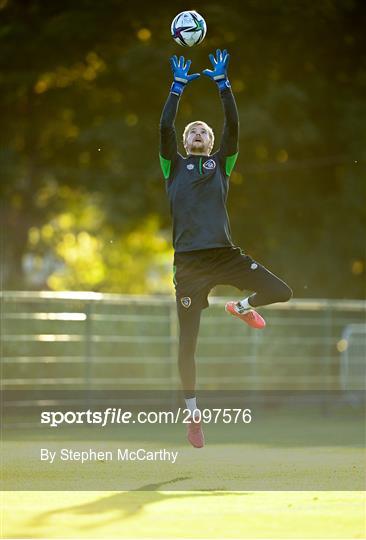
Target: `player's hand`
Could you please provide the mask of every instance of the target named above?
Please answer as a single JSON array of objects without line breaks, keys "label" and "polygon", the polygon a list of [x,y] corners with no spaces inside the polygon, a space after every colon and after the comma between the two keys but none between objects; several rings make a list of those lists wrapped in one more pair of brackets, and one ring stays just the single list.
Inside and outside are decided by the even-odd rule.
[{"label": "player's hand", "polygon": [[176,94],[181,95],[186,85],[193,80],[198,78],[201,73],[197,73],[189,75],[188,72],[190,68],[191,64],[191,60],[184,61],[186,59],[182,56],[178,59],[179,58],[175,55],[170,58],[170,62],[173,73],[174,81],[172,85],[171,92]]},{"label": "player's hand", "polygon": [[220,49],[217,49],[216,54],[216,59],[213,54],[209,54],[209,58],[213,66],[213,70],[206,69],[202,73],[210,78],[216,82],[221,91],[226,87],[230,87],[230,84],[228,80],[227,71],[230,56],[226,50],[221,51]]}]

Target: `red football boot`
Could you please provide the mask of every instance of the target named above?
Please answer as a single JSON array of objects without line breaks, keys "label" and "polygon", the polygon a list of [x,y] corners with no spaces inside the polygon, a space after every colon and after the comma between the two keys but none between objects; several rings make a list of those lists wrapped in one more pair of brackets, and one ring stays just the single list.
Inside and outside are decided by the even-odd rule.
[{"label": "red football boot", "polygon": [[193,421],[193,419],[191,419],[187,425],[188,426],[188,430],[187,437],[188,435],[188,440],[191,444],[193,446],[196,448],[202,448],[204,445],[204,435],[202,430],[201,421]]},{"label": "red football boot", "polygon": [[225,306],[225,310],[232,315],[240,319],[251,327],[253,328],[260,329],[264,328],[266,325],[265,321],[256,311],[252,309],[239,312],[237,302],[233,301],[229,301]]}]

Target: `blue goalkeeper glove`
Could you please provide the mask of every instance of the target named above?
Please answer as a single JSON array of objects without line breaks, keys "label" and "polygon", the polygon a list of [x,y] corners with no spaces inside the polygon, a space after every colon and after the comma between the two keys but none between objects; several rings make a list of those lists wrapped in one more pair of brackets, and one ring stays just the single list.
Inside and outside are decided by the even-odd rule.
[{"label": "blue goalkeeper glove", "polygon": [[222,51],[219,49],[216,50],[216,59],[213,54],[209,54],[209,58],[213,66],[213,70],[206,69],[202,73],[210,78],[216,82],[220,90],[222,90],[227,87],[230,87],[230,85],[227,74],[227,69],[230,57],[226,50]]},{"label": "blue goalkeeper glove", "polygon": [[171,66],[173,73],[174,81],[171,88],[171,92],[179,96],[181,95],[186,85],[193,80],[198,78],[201,75],[198,73],[187,75],[191,65],[191,60],[187,60],[186,63],[183,56],[180,56],[179,61],[176,55],[172,56],[170,59]]}]

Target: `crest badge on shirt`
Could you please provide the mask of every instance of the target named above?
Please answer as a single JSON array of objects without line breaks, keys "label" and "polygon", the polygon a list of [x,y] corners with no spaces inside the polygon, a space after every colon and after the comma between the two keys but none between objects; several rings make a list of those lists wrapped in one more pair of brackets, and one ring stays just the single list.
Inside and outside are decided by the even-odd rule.
[{"label": "crest badge on shirt", "polygon": [[203,168],[207,169],[208,170],[212,170],[216,167],[216,163],[214,159],[210,159],[203,163]]}]

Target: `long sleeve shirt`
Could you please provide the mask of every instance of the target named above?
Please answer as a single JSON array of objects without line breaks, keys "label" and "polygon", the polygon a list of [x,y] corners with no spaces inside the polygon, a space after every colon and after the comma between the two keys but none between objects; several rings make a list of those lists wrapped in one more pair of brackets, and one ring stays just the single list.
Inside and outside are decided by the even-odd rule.
[{"label": "long sleeve shirt", "polygon": [[225,88],[220,94],[224,112],[224,127],[219,150],[212,155],[189,155],[185,157],[178,153],[176,133],[174,124],[180,98],[176,95],[171,93],[166,101],[160,121],[160,162],[164,178],[166,182],[166,189],[169,200],[173,224],[173,245],[176,252],[183,252],[221,247],[232,246],[230,225],[226,207],[230,175],[234,167],[238,153],[238,138],[239,124],[237,108],[234,97],[230,88]]}]

